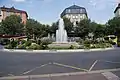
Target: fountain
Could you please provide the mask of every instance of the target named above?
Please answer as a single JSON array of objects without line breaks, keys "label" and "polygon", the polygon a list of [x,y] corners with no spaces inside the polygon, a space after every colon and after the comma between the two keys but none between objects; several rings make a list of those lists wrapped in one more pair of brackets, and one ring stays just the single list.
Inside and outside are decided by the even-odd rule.
[{"label": "fountain", "polygon": [[67,33],[64,27],[64,23],[63,19],[60,19],[59,22],[58,30],[56,30],[56,42],[59,43],[67,43],[68,42],[67,39]]},{"label": "fountain", "polygon": [[66,49],[70,48],[71,44],[72,45],[76,47],[80,46],[79,45],[78,43],[74,42],[68,42],[67,31],[65,30],[64,23],[63,19],[59,19],[58,31],[57,29],[56,32],[56,41],[51,44],[50,44],[47,46],[51,49],[55,49],[64,48],[62,49],[68,48]]}]

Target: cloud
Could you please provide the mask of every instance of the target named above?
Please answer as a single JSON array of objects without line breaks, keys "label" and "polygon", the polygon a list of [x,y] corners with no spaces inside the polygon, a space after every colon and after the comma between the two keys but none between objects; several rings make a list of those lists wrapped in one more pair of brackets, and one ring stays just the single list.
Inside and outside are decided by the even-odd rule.
[{"label": "cloud", "polygon": [[27,0],[12,0],[15,2],[25,2]]}]

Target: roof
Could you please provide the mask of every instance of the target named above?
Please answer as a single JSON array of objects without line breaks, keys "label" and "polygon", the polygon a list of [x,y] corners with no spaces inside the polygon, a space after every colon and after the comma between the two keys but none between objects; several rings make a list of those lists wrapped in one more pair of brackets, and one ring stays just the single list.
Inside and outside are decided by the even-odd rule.
[{"label": "roof", "polygon": [[115,14],[117,10],[120,9],[120,3],[119,3],[114,12]]},{"label": "roof", "polygon": [[[86,14],[87,16],[87,12],[85,8],[84,7],[76,6],[78,5],[73,5],[67,8],[61,13],[61,17],[62,17],[67,14]],[[70,11],[69,12],[69,10],[70,10]]]},{"label": "roof", "polygon": [[82,9],[80,8],[84,9],[86,8],[75,5],[73,5],[65,9]]},{"label": "roof", "polygon": [[14,7],[8,8],[4,6],[2,7],[0,7],[1,10],[3,11],[16,12],[21,13],[25,13],[27,16],[28,18],[28,15],[26,11],[22,10],[15,9]]}]

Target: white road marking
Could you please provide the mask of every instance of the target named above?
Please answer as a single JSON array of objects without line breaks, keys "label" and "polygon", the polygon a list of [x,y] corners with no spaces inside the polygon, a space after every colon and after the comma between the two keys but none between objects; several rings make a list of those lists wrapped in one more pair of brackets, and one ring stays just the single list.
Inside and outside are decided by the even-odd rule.
[{"label": "white road marking", "polygon": [[96,60],[92,65],[89,70],[90,72],[96,64],[97,64],[98,60]]},{"label": "white road marking", "polygon": [[30,70],[26,71],[23,73],[22,74],[24,75],[29,73],[39,68],[41,68],[48,65],[49,63],[48,64],[44,64],[40,66],[34,68]]},{"label": "white road marking", "polygon": [[79,70],[82,70],[88,72],[88,70],[86,69],[76,67],[68,65],[58,63],[54,62],[53,63],[53,64],[64,67],[71,68]]},{"label": "white road marking", "polygon": [[8,76],[15,76],[12,74],[8,74]]},{"label": "white road marking", "polygon": [[109,80],[120,80],[120,78],[111,72],[105,72],[101,74],[104,76]]},{"label": "white road marking", "polygon": [[120,64],[120,62],[109,61],[105,60],[99,60],[99,61],[111,63]]}]

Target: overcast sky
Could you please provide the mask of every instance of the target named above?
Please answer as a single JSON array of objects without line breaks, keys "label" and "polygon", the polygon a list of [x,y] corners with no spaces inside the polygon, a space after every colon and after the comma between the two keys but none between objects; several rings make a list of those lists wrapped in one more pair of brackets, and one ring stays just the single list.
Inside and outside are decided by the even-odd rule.
[{"label": "overcast sky", "polygon": [[29,17],[39,21],[39,22],[47,24],[51,24],[53,22],[57,21],[59,18],[61,12],[66,8],[74,4],[79,5],[77,6],[85,7],[87,11],[88,15],[88,16],[90,19],[99,23],[106,23],[107,20],[113,17],[114,17],[114,11],[119,1],[120,0],[0,0],[0,6],[6,5],[4,6],[9,7],[13,6],[18,9],[24,10],[28,13]]}]

